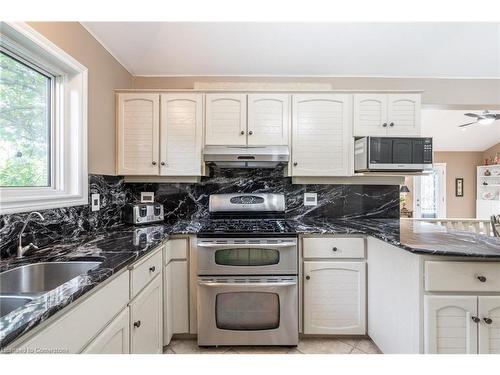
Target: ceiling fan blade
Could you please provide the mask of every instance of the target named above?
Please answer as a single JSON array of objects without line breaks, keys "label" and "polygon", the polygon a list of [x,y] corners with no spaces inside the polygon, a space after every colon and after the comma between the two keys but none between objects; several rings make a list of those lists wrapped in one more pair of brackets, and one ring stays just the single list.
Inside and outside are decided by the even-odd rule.
[{"label": "ceiling fan blade", "polygon": [[463,115],[476,118],[480,118],[483,116],[472,113],[466,113]]},{"label": "ceiling fan blade", "polygon": [[460,127],[465,127],[470,125],[475,124],[478,122],[476,121],[468,123],[460,125],[458,126]]}]

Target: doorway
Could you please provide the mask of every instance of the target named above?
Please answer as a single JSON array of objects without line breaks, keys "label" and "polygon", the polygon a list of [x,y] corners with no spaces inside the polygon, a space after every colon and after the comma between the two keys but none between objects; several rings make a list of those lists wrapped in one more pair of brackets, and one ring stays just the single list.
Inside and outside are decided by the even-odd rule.
[{"label": "doorway", "polygon": [[414,190],[413,209],[415,218],[446,218],[446,163],[434,163],[432,172],[422,176],[415,176],[413,179],[413,192]]}]

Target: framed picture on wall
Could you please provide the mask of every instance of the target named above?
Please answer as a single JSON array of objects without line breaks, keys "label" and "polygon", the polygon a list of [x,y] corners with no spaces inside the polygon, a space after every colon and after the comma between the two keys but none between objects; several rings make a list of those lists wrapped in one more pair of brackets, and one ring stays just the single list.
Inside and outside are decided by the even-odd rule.
[{"label": "framed picture on wall", "polygon": [[455,196],[458,197],[462,197],[464,196],[463,187],[464,179],[462,178],[456,178],[455,181]]}]

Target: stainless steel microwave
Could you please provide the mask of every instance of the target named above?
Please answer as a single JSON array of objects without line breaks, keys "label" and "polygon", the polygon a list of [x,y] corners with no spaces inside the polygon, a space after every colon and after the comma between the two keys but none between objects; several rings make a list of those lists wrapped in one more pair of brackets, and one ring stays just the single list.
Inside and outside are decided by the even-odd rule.
[{"label": "stainless steel microwave", "polygon": [[433,151],[432,138],[422,137],[409,138],[399,137],[365,137],[355,140],[354,153],[354,168],[356,172],[375,171],[406,171],[417,172],[432,169],[433,157]]}]

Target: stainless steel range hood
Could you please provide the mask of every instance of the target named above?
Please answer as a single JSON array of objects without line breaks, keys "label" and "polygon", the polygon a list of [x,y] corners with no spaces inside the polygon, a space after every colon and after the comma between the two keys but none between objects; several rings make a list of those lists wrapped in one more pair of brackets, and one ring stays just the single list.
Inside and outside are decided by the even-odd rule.
[{"label": "stainless steel range hood", "polygon": [[205,146],[203,151],[204,161],[207,163],[212,163],[221,168],[274,168],[279,164],[288,163],[289,159],[289,151],[288,146],[283,146]]}]

